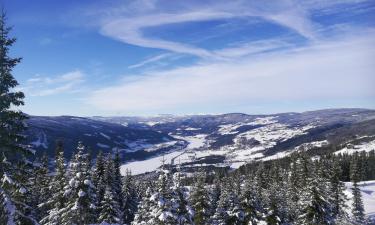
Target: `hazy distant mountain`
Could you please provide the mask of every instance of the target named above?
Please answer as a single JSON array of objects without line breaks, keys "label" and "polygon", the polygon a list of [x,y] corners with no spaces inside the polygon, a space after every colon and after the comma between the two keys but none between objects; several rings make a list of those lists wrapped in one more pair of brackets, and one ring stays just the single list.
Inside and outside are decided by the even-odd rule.
[{"label": "hazy distant mountain", "polygon": [[[331,151],[332,146],[344,147],[349,143],[359,144],[364,143],[371,143],[375,138],[375,110],[359,109],[329,109],[299,113],[287,113],[267,115],[251,115],[236,113],[217,115],[178,116],[166,115],[155,117],[101,117],[85,118],[64,116],[60,117],[33,117],[29,120],[28,143],[32,144],[39,152],[48,151],[52,156],[55,140],[63,139],[69,156],[74,149],[77,142],[81,139],[95,154],[99,150],[106,152],[112,151],[117,148],[122,152],[124,162],[144,160],[148,159],[144,162],[149,168],[158,167],[147,160],[153,160],[154,164],[161,163],[154,158],[163,154],[166,159],[176,163],[176,158],[183,166],[190,166],[196,164],[237,167],[252,160],[266,160],[283,157],[297,150],[324,152]],[[132,167],[131,163],[127,166]]]}]

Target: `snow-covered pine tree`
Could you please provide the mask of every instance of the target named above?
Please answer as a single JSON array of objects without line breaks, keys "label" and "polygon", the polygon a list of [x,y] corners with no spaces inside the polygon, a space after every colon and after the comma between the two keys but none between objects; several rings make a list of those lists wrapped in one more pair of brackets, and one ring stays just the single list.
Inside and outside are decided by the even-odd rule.
[{"label": "snow-covered pine tree", "polygon": [[136,213],[133,222],[130,224],[135,225],[153,225],[153,219],[154,221],[151,211],[155,206],[154,201],[151,201],[151,198],[153,194],[153,192],[149,186],[146,191],[138,206],[138,209]]},{"label": "snow-covered pine tree", "polygon": [[131,176],[131,171],[127,170],[126,173],[123,183],[122,191],[123,201],[123,207],[122,211],[123,215],[123,222],[126,224],[130,224],[132,220],[133,221],[136,211],[137,211],[138,199],[137,193],[135,187],[136,189],[134,182],[132,174]]},{"label": "snow-covered pine tree", "polygon": [[120,172],[121,160],[120,155],[118,150],[116,150],[114,155],[113,162],[113,172],[112,189],[115,199],[116,200],[119,207],[119,218],[121,222],[123,218],[124,204],[124,200],[122,190],[122,185],[123,187],[122,181],[121,170]]},{"label": "snow-covered pine tree", "polygon": [[[276,162],[271,168],[269,172],[270,181],[268,186],[266,190],[266,208],[265,210],[266,214],[266,218],[267,224],[271,225],[286,224],[289,220],[287,205],[287,198],[286,200],[287,193],[286,188],[287,188],[285,180],[283,180],[281,176],[282,172]],[[284,175],[287,176],[287,174]]]},{"label": "snow-covered pine tree", "polygon": [[361,173],[358,167],[358,156],[356,152],[352,160],[350,167],[350,172],[352,184],[352,193],[353,197],[352,202],[353,200],[352,206],[352,210],[353,222],[356,224],[364,224],[365,220],[364,207],[362,199],[361,192],[358,185],[361,175]]},{"label": "snow-covered pine tree", "polygon": [[[104,184],[105,190],[103,198],[98,206],[100,213],[100,217],[99,222],[103,222],[112,223],[111,221],[115,221],[117,223],[122,224],[122,219],[121,208],[119,202],[119,198],[116,188],[115,171],[115,167],[114,160],[110,154],[106,157],[106,162],[104,174]],[[110,221],[102,220],[104,219],[108,219]]]},{"label": "snow-covered pine tree", "polygon": [[46,225],[58,225],[62,224],[62,217],[61,215],[66,203],[65,189],[64,189],[67,184],[66,181],[66,173],[64,153],[63,144],[60,140],[57,143],[55,161],[55,173],[49,185],[49,190],[51,194],[51,198],[47,199],[47,200],[44,204],[48,209],[47,215],[40,221],[41,224]]},{"label": "snow-covered pine tree", "polygon": [[84,145],[80,142],[77,148],[77,152],[74,156],[69,165],[68,177],[69,181],[67,186],[65,188],[65,195],[67,198],[67,202],[65,206],[61,211],[62,221],[62,225],[74,224],[81,225],[89,224],[95,222],[96,215],[95,214],[95,188],[92,183],[89,168],[90,170],[90,163],[88,159],[89,155],[84,153],[85,149]]},{"label": "snow-covered pine tree", "polygon": [[238,197],[234,191],[233,183],[230,178],[226,178],[221,189],[221,193],[218,205],[215,213],[213,217],[213,224],[218,225],[237,224],[241,224],[244,220],[244,212],[239,201]]},{"label": "snow-covered pine tree", "polygon": [[35,173],[33,174],[33,178],[30,185],[31,191],[31,193],[33,197],[33,206],[35,209],[35,217],[38,221],[47,215],[47,205],[43,204],[46,202],[50,199],[51,195],[51,193],[49,189],[49,185],[50,181],[48,164],[49,162],[48,156],[45,154],[41,157],[40,162],[38,161],[35,169]]},{"label": "snow-covered pine tree", "polygon": [[105,164],[103,154],[101,151],[97,155],[94,169],[92,173],[92,177],[93,183],[96,189],[96,203],[98,207],[97,208],[97,214],[100,214],[101,207],[100,206],[104,198],[104,194],[106,189],[105,172]]},{"label": "snow-covered pine tree", "polygon": [[174,215],[176,225],[192,225],[193,223],[193,211],[189,204],[187,200],[188,198],[187,194],[188,190],[181,184],[181,173],[179,169],[175,174],[174,172],[173,181],[173,185],[171,197],[172,211]]},{"label": "snow-covered pine tree", "polygon": [[252,178],[248,177],[244,180],[244,184],[241,195],[241,201],[242,207],[244,210],[244,223],[247,224],[256,224],[263,219],[263,217],[262,219],[263,211],[259,197],[257,194],[256,189],[255,183]]},{"label": "snow-covered pine tree", "polygon": [[302,194],[299,204],[301,209],[300,214],[297,220],[297,224],[316,225],[328,225],[333,223],[332,209],[329,200],[329,193],[328,191],[329,187],[327,179],[324,178],[321,173],[322,169],[317,161],[313,167],[314,170],[311,176],[307,178],[307,182],[305,186],[300,193]]},{"label": "snow-covered pine tree", "polygon": [[170,177],[169,171],[165,169],[164,163],[163,161],[163,165],[160,171],[160,173],[157,185],[157,192],[155,193],[151,196],[151,200],[153,201],[155,206],[157,206],[152,209],[153,220],[152,220],[155,225],[174,225],[175,219],[171,202],[171,196],[170,183],[171,183],[169,179]]},{"label": "snow-covered pine tree", "polygon": [[335,220],[339,220],[341,224],[342,223],[348,219],[348,216],[346,212],[347,204],[346,206],[347,198],[347,197],[344,192],[345,190],[345,186],[343,182],[339,180],[342,173],[341,168],[341,167],[338,160],[334,160],[330,163],[334,164],[332,166],[332,170],[330,180],[330,189],[332,204],[332,216],[333,214]]},{"label": "snow-covered pine tree", "polygon": [[106,187],[103,199],[100,205],[101,208],[100,213],[98,218],[98,222],[100,223],[117,224],[122,224],[120,223],[119,212],[119,208],[118,203],[115,198],[113,191],[110,186],[106,186]]},{"label": "snow-covered pine tree", "polygon": [[31,152],[27,147],[21,144],[24,137],[21,133],[27,128],[24,122],[28,117],[22,112],[14,109],[24,104],[24,94],[21,92],[13,92],[18,83],[12,75],[13,68],[20,62],[21,58],[11,58],[9,55],[10,47],[15,43],[16,39],[8,37],[11,28],[6,26],[6,16],[3,9],[0,16],[0,116],[0,186],[0,192],[3,196],[4,205],[1,205],[0,212],[8,224],[37,224],[36,220],[32,216],[33,211],[29,204],[29,191],[26,185],[31,173],[30,169],[31,165],[26,159]]},{"label": "snow-covered pine tree", "polygon": [[206,174],[202,169],[195,174],[195,182],[191,192],[190,199],[191,205],[194,211],[194,221],[195,225],[203,225],[208,223],[209,221],[209,217],[211,214],[209,210],[210,208],[210,200],[209,195],[205,187]]},{"label": "snow-covered pine tree", "polygon": [[210,188],[208,193],[209,195],[209,209],[208,213],[209,217],[212,217],[215,213],[219,199],[220,199],[221,189],[221,181],[219,177],[217,176],[216,176]]}]

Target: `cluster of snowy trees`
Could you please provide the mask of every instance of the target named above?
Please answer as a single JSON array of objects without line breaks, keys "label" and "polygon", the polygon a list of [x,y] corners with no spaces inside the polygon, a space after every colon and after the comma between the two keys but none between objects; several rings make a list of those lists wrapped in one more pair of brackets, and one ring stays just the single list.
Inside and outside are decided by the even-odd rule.
[{"label": "cluster of snowy trees", "polygon": [[[209,182],[206,173],[202,171],[195,173],[192,181],[178,171],[173,173],[162,169],[159,173],[159,178],[153,186],[151,183],[141,199],[133,224],[211,224],[215,225],[236,224],[312,224],[316,225],[333,224],[366,224],[363,205],[358,185],[360,175],[357,162],[353,162],[351,170],[353,185],[352,191],[353,195],[352,205],[347,205],[348,199],[344,192],[345,188],[344,183],[340,181],[341,170],[338,162],[331,159],[312,160],[311,158],[300,155],[286,169],[276,164],[268,168],[260,163],[255,171],[247,174],[231,173],[223,177],[216,177],[213,182]],[[181,180],[190,180],[190,185],[181,186]]]},{"label": "cluster of snowy trees", "polygon": [[30,185],[32,192],[30,196],[35,214],[34,218],[42,224],[50,225],[87,224],[103,223],[116,224],[128,224],[133,220],[138,196],[133,181],[132,176],[128,172],[123,181],[120,172],[120,158],[118,154],[104,156],[100,152],[95,161],[95,165],[92,165],[90,156],[85,149],[83,144],[79,143],[76,152],[66,167],[66,165],[61,145],[58,149],[55,162],[55,171],[49,171],[47,157],[44,157],[40,165],[36,164],[37,168],[35,174],[31,180]]}]

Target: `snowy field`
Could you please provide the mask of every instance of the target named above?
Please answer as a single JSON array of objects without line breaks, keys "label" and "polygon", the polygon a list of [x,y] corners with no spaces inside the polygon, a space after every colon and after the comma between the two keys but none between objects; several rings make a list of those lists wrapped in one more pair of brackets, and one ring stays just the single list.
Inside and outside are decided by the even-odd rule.
[{"label": "snowy field", "polygon": [[189,142],[188,146],[185,149],[176,151],[145,160],[139,161],[130,162],[121,166],[121,172],[124,176],[126,174],[126,170],[130,170],[134,176],[135,175],[153,171],[160,167],[162,164],[163,157],[164,157],[165,163],[168,164],[174,163],[178,163],[179,158],[178,157],[187,151],[202,147],[205,145],[205,139],[206,135],[198,135],[196,136],[191,136],[185,137],[173,136],[176,138],[185,140]]},{"label": "snowy field", "polygon": [[369,152],[372,150],[375,150],[375,140],[365,143],[362,143],[358,145],[355,145],[350,147],[346,147],[340,150],[335,152],[335,154],[345,154],[343,153],[351,154],[355,152],[360,152],[364,151]]},{"label": "snowy field", "polygon": [[[359,182],[362,195],[365,211],[366,215],[371,218],[375,219],[375,180],[373,181]],[[345,184],[347,188],[346,193],[349,198],[352,198],[351,190],[352,184],[351,182],[346,182]],[[351,201],[349,200],[348,204],[349,206],[351,205]]]}]

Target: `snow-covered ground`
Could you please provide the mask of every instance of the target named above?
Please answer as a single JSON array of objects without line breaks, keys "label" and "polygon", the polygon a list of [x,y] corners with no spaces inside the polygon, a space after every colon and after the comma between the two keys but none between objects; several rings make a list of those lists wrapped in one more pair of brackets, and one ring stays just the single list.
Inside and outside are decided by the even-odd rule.
[{"label": "snow-covered ground", "polygon": [[[369,181],[361,182],[359,183],[363,200],[366,216],[370,217],[374,219],[375,219],[375,180],[373,181]],[[351,190],[352,184],[351,182],[346,182],[345,185],[347,189],[346,192],[347,196],[349,197],[348,206],[351,206],[352,202],[350,199],[352,198]]]},{"label": "snow-covered ground", "polygon": [[125,175],[127,169],[131,171],[133,175],[135,175],[153,171],[160,167],[162,164],[163,156],[166,164],[171,164],[178,163],[179,156],[185,153],[186,151],[195,149],[204,146],[206,139],[205,140],[206,135],[197,135],[195,136],[189,136],[185,137],[173,136],[176,138],[182,139],[188,141],[189,143],[185,149],[179,150],[169,153],[152,158],[140,161],[136,161],[127,163],[121,166],[121,174]]},{"label": "snow-covered ground", "polygon": [[30,143],[32,146],[36,147],[40,147],[40,146],[46,149],[48,148],[47,136],[46,135],[44,132],[40,132],[38,135],[38,136],[37,140],[34,141]]},{"label": "snow-covered ground", "polygon": [[[250,121],[232,124],[224,124],[219,126],[218,133],[222,135],[237,134],[233,139],[234,144],[221,147],[220,149],[211,149],[209,145],[210,141],[207,134],[200,134],[193,136],[171,135],[175,138],[187,141],[189,144],[184,150],[180,151],[176,154],[170,153],[173,157],[177,157],[175,162],[188,163],[200,158],[211,156],[225,156],[224,163],[215,163],[215,166],[228,166],[236,168],[253,160],[269,160],[284,157],[298,149],[292,149],[264,158],[264,151],[274,146],[279,142],[301,135],[306,134],[309,129],[314,128],[314,125],[310,124],[303,126],[295,127],[291,127],[286,124],[277,122],[277,117],[260,117]],[[142,161],[143,162],[134,162],[123,165],[137,173],[143,171],[151,171],[160,166],[160,159],[155,158]],[[248,125],[262,125],[260,127],[238,134],[237,128]],[[328,143],[325,140],[318,142],[312,142],[298,147],[305,149],[315,146],[321,146]],[[154,149],[150,146],[145,146],[140,143],[136,143],[141,149]],[[149,168],[140,170],[137,166],[147,165],[150,160]],[[187,127],[185,130],[193,130],[194,128]],[[159,163],[155,167],[154,159]],[[254,142],[254,145],[246,144],[249,142]],[[136,146],[128,146],[133,149],[138,147]]]},{"label": "snow-covered ground", "polygon": [[127,169],[130,170],[133,175],[136,175],[148,172],[151,172],[162,166],[163,156],[166,164],[170,164],[173,159],[180,155],[183,151],[181,149],[180,151],[176,151],[152,158],[141,161],[138,161],[130,162],[121,166],[120,170],[122,175],[125,175]]},{"label": "snow-covered ground", "polygon": [[354,145],[348,146],[340,150],[335,152],[335,154],[345,154],[343,153],[351,154],[355,152],[360,152],[364,151],[368,152],[372,150],[375,150],[375,140],[372,141],[363,143],[362,143],[358,145]]}]

